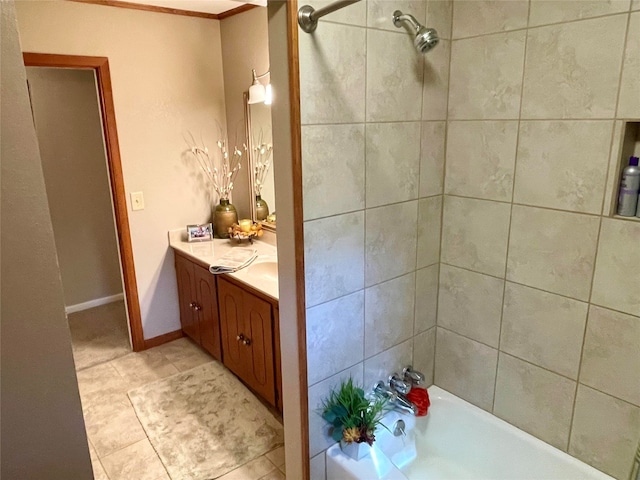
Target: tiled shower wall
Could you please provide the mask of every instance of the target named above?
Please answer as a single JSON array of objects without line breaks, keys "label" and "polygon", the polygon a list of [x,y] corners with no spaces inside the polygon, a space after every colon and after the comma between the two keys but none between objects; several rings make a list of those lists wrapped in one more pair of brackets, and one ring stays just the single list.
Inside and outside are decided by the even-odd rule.
[{"label": "tiled shower wall", "polygon": [[608,217],[616,183],[616,166],[623,119],[640,119],[640,1],[619,0],[605,1],[455,1],[453,13],[439,298],[434,383],[617,478],[627,479],[640,435],[640,222]]},{"label": "tiled shower wall", "polygon": [[[428,384],[432,384],[440,250],[441,220],[451,12],[450,1],[363,1],[325,17],[312,36],[301,31],[299,36],[302,129],[307,341],[310,423],[310,445],[312,478],[324,478],[325,451],[332,443],[319,412],[322,400],[339,381],[350,376],[366,387],[411,363],[427,375]],[[413,37],[392,25],[391,15],[398,8],[437,28],[445,41],[427,57],[418,54],[412,45]],[[313,2],[315,9],[329,2]]]}]

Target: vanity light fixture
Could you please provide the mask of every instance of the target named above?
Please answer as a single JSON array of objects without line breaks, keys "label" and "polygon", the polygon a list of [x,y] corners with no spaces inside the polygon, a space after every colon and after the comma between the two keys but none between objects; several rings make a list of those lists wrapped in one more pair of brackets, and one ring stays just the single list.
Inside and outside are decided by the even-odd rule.
[{"label": "vanity light fixture", "polygon": [[270,70],[261,75],[257,75],[255,69],[252,70],[253,80],[252,84],[249,89],[249,97],[248,102],[249,104],[264,103],[269,106],[272,102],[272,90],[270,82],[265,86],[260,81],[260,79],[270,75]]}]

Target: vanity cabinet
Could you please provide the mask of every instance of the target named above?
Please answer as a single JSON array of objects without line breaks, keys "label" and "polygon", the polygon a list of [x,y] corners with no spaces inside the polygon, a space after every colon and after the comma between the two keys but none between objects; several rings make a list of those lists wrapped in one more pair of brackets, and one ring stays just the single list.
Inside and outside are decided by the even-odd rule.
[{"label": "vanity cabinet", "polygon": [[270,303],[245,290],[223,278],[218,278],[220,316],[224,356],[223,363],[232,371],[242,379],[257,393],[270,403],[276,406],[276,398],[273,312]]},{"label": "vanity cabinet", "polygon": [[176,255],[175,260],[178,288],[179,305],[181,326],[184,333],[191,338],[218,360],[222,361],[221,343],[218,310],[217,305],[217,293],[214,276],[206,269],[194,263],[181,255]]},{"label": "vanity cabinet", "polygon": [[270,297],[226,275],[213,275],[205,268],[184,255],[176,253],[175,257],[181,324],[183,332],[199,344],[234,373],[259,396],[282,411],[279,336],[278,302]]}]

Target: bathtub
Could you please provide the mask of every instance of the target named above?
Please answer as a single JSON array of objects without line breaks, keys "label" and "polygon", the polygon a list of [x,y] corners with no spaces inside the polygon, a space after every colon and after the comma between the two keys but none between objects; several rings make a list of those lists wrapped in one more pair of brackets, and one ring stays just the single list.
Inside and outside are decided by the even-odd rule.
[{"label": "bathtub", "polygon": [[358,462],[345,456],[336,444],[327,451],[327,480],[334,480],[443,480],[456,479],[511,480],[530,479],[559,480],[612,480],[609,476],[469,403],[433,385],[429,390],[431,405],[428,416],[416,419],[392,411],[384,421],[390,431],[401,416],[407,423],[407,436],[395,437],[386,429],[377,430],[377,439],[370,456]]}]

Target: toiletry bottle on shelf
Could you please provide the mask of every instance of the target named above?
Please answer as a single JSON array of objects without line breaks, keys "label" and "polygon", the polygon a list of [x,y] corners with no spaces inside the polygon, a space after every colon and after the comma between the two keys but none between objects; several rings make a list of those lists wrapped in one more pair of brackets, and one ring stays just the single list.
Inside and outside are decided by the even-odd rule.
[{"label": "toiletry bottle on shelf", "polygon": [[624,169],[623,172],[620,186],[617,211],[618,215],[631,217],[636,215],[640,188],[640,174],[639,161],[638,157],[632,156],[629,161],[629,166]]}]

